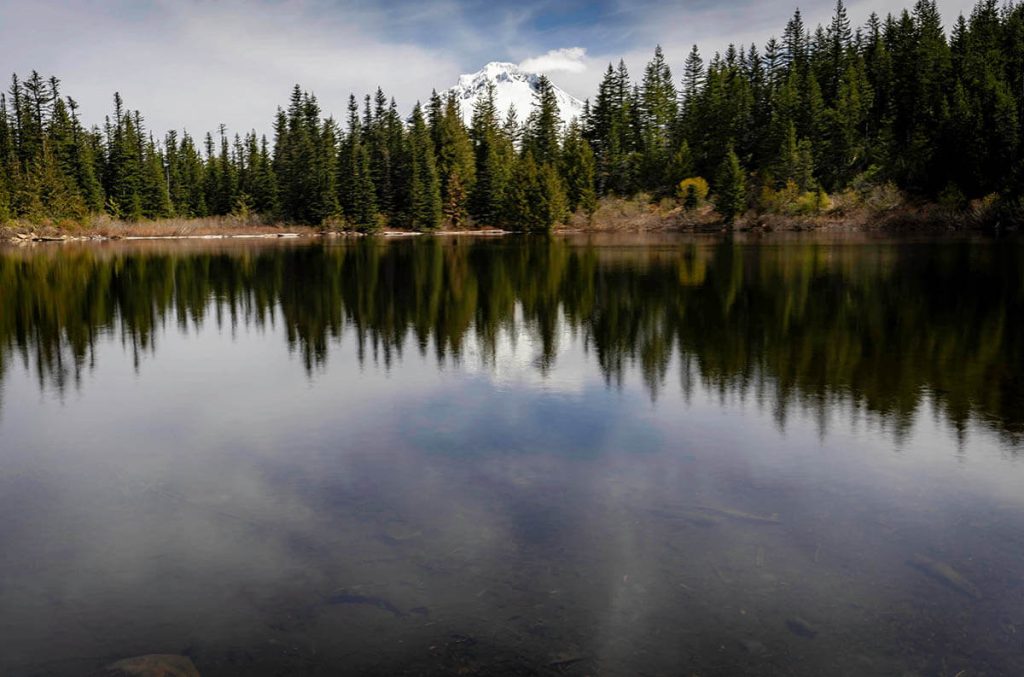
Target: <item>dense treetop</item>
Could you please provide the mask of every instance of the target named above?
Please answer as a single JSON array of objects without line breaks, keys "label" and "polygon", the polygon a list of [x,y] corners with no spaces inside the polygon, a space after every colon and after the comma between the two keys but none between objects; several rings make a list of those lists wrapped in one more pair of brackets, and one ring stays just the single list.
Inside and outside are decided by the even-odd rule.
[{"label": "dense treetop", "polygon": [[840,0],[829,24],[810,29],[797,10],[778,37],[761,47],[733,45],[705,59],[696,45],[675,73],[659,47],[636,83],[623,63],[609,66],[580,123],[562,128],[551,83],[542,75],[533,111],[500,119],[492,95],[481,98],[466,128],[456,100],[435,94],[405,119],[381,89],[361,102],[352,96],[344,125],[323,115],[315,96],[296,86],[286,106],[275,113],[273,140],[250,133],[230,136],[223,127],[197,141],[185,131],[156,138],[139,112],[127,109],[119,94],[103,126],[86,127],[56,78],[13,76],[8,92],[0,98],[0,220],[77,220],[102,211],[128,220],[252,213],[287,222],[340,225],[369,231],[385,226],[425,230],[469,224],[547,230],[574,210],[592,214],[600,195],[678,197],[691,209],[704,201],[695,187],[707,181],[719,212],[727,222],[749,209],[791,211],[806,203],[818,209],[832,192],[864,195],[883,184],[955,207],[993,193],[1014,205],[1020,194],[1024,71],[1024,3],[980,0],[971,13],[945,27],[934,0],[918,0],[912,8],[854,25]]}]

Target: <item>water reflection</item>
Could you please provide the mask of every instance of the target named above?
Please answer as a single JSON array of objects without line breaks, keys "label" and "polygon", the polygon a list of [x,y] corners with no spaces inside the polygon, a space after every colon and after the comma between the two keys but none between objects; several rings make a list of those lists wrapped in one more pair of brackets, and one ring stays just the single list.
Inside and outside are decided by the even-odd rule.
[{"label": "water reflection", "polygon": [[204,675],[621,675],[1024,674],[1024,470],[1020,458],[1021,253],[1014,243],[659,240],[644,242],[424,239],[305,245],[164,243],[15,250],[0,254],[0,364],[4,368],[0,437],[0,675],[76,677],[125,656],[165,652],[190,656]]},{"label": "water reflection", "polygon": [[[539,347],[528,368],[543,376],[551,370],[567,336],[579,336],[609,384],[620,384],[632,369],[640,374],[651,398],[677,382],[688,399],[697,388],[769,407],[782,427],[794,407],[815,412],[824,430],[833,407],[869,412],[900,438],[927,403],[963,437],[971,420],[997,431],[1016,446],[1024,429],[1024,279],[1020,246],[1015,243],[792,242],[780,245],[718,240],[636,246],[594,246],[557,239],[475,241],[434,239],[399,242],[361,241],[353,244],[316,246],[172,245],[42,248],[0,252],[0,378],[16,356],[33,369],[42,385],[63,391],[95,363],[96,342],[114,336],[128,349],[135,363],[157,350],[160,333],[173,323],[184,333],[206,327],[263,329],[281,322],[289,345],[310,373],[327,369],[331,351],[346,335],[356,343],[358,358],[392,367],[408,351],[434,355],[438,363],[461,364],[470,350],[476,362],[492,367],[501,341],[527,337]],[[668,373],[675,354],[677,373]]]}]

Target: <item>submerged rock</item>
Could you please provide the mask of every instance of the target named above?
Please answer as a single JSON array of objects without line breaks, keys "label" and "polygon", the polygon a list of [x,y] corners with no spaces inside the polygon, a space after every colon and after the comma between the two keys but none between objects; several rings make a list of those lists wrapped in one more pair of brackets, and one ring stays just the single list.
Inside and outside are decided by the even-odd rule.
[{"label": "submerged rock", "polygon": [[751,639],[743,639],[741,643],[746,652],[754,656],[761,656],[767,654],[767,646],[760,641]]},{"label": "submerged rock", "polygon": [[387,612],[396,617],[406,616],[402,611],[389,601],[383,598],[374,596],[354,594],[345,592],[340,592],[327,598],[326,602],[330,605],[361,605],[379,609]]},{"label": "submerged rock", "polygon": [[818,630],[807,621],[799,617],[794,617],[786,620],[786,627],[795,635],[808,639],[814,639],[818,634]]},{"label": "submerged rock", "polygon": [[729,508],[725,508],[709,506],[695,506],[696,509],[702,512],[738,521],[757,524],[774,525],[781,524],[778,514],[763,515],[745,512]]},{"label": "submerged rock", "polygon": [[907,560],[907,564],[922,573],[952,589],[976,601],[982,597],[977,587],[949,565],[926,556],[918,554]]},{"label": "submerged rock", "polygon": [[124,659],[108,666],[100,673],[100,677],[201,677],[192,660],[185,656],[166,654],[153,654]]}]

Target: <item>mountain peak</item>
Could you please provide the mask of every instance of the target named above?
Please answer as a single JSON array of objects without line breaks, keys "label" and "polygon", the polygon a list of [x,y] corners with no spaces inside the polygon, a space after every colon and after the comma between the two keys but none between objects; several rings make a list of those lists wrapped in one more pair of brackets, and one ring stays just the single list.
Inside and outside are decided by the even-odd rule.
[{"label": "mountain peak", "polygon": [[[463,117],[467,125],[471,122],[474,105],[486,92],[489,83],[495,85],[495,101],[499,115],[504,117],[513,105],[521,121],[525,119],[533,109],[540,75],[526,71],[513,63],[496,61],[488,63],[480,70],[474,73],[461,75],[458,84],[445,92],[455,94],[460,103]],[[552,83],[558,103],[561,120],[566,126],[572,120],[581,116],[583,111],[583,102],[569,94]]]}]

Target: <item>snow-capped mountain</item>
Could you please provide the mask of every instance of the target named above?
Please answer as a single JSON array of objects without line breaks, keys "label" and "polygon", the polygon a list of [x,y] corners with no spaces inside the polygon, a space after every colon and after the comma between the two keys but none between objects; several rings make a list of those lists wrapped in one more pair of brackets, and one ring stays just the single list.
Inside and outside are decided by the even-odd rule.
[{"label": "snow-capped mountain", "polygon": [[[495,96],[497,109],[502,119],[514,104],[520,122],[525,120],[533,109],[539,78],[538,74],[525,71],[514,63],[492,62],[476,73],[461,75],[457,85],[446,91],[454,92],[460,102],[462,114],[466,124],[470,124],[475,102],[486,94],[488,81],[495,85]],[[582,116],[584,106],[583,102],[554,85],[554,89],[558,102],[561,119],[566,126],[571,120]]]}]

